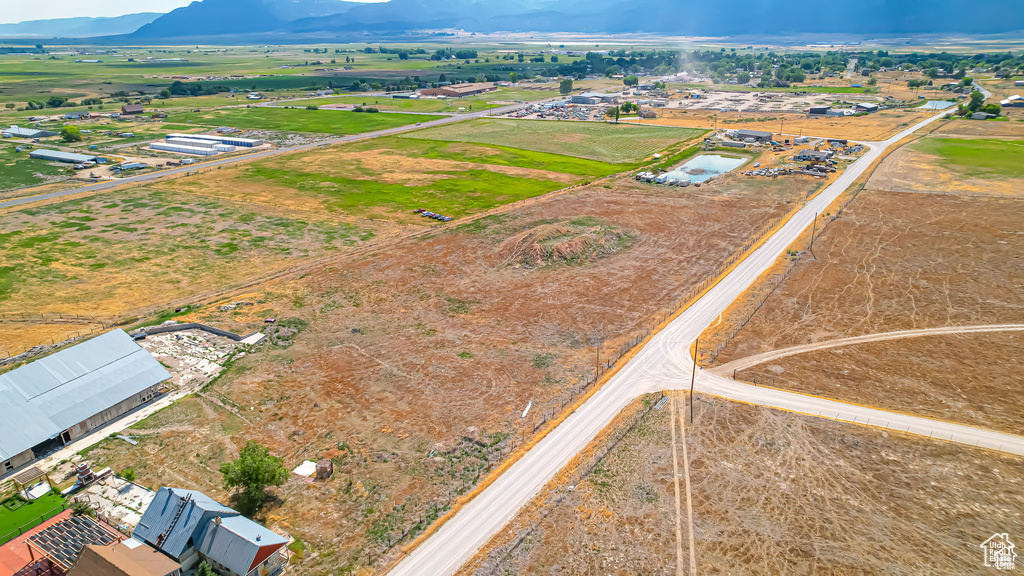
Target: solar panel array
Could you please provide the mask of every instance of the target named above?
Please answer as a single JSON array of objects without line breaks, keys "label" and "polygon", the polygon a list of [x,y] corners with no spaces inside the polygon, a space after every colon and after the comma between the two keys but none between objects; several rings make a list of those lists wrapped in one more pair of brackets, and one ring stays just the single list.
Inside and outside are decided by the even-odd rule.
[{"label": "solar panel array", "polygon": [[88,545],[109,545],[119,538],[110,530],[105,528],[88,516],[71,516],[30,537],[30,541],[33,545],[59,564],[68,568],[72,566],[84,547]]}]

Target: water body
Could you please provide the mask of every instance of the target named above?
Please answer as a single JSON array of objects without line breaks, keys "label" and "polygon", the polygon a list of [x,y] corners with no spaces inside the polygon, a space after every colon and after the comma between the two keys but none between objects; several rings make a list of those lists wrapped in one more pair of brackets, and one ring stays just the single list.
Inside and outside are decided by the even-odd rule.
[{"label": "water body", "polygon": [[668,178],[687,179],[694,183],[703,182],[715,176],[726,173],[745,163],[748,159],[740,157],[730,157],[713,154],[704,154],[695,157],[667,173]]},{"label": "water body", "polygon": [[929,101],[924,104],[918,107],[919,109],[942,110],[955,106],[955,103],[946,101]]}]

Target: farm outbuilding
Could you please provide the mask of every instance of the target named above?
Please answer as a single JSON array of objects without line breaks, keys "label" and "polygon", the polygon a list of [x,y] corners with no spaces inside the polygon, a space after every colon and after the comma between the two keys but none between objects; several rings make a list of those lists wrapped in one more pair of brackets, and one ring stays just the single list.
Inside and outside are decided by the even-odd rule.
[{"label": "farm outbuilding", "polygon": [[144,113],[144,109],[142,105],[136,104],[127,104],[121,107],[121,115],[129,115],[140,114]]},{"label": "farm outbuilding", "polygon": [[172,141],[158,142],[150,143],[149,149],[205,156],[210,155],[214,155],[219,152],[211,147],[203,147],[176,143]]},{"label": "farm outbuilding", "polygon": [[117,329],[0,375],[0,463],[0,475],[6,474],[31,461],[40,453],[67,443],[157,396],[161,383],[169,379],[170,375],[157,360],[141,347],[123,330]]},{"label": "farm outbuilding", "polygon": [[29,155],[32,158],[54,161],[69,163],[96,162],[98,157],[91,155],[73,153],[56,150],[50,150],[40,149],[38,150],[32,150]]},{"label": "farm outbuilding", "polygon": [[4,137],[33,138],[40,138],[54,136],[57,134],[56,132],[31,128],[23,128],[13,124],[9,129],[4,129],[2,133]]},{"label": "farm outbuilding", "polygon": [[262,146],[265,141],[257,139],[250,139],[220,134],[218,135],[194,134],[183,134],[175,133],[166,135],[164,139],[176,139],[181,138],[188,139],[201,140],[240,147],[255,147]]},{"label": "farm outbuilding", "polygon": [[457,84],[435,88],[421,90],[420,94],[424,96],[443,96],[457,98],[474,95],[496,90],[496,86],[490,83],[467,83],[463,84]]}]

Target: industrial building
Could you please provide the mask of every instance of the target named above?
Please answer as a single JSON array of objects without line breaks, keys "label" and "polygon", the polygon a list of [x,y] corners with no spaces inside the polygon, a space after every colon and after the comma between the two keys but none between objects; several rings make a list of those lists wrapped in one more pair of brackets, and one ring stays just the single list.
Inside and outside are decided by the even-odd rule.
[{"label": "industrial building", "polygon": [[861,102],[855,105],[855,110],[859,112],[875,112],[879,110],[879,105],[872,103]]},{"label": "industrial building", "polygon": [[772,140],[773,134],[769,132],[757,131],[743,129],[735,130],[735,138],[745,141],[749,138],[756,142],[769,142]]},{"label": "industrial building", "polygon": [[239,576],[274,573],[283,565],[282,551],[288,539],[241,515],[236,511],[197,491],[164,487],[159,490],[132,534],[134,539],[144,541],[176,561],[187,571],[204,559],[218,572],[225,575]]},{"label": "industrial building", "polygon": [[92,155],[73,153],[56,150],[51,150],[40,149],[33,150],[28,154],[32,158],[69,163],[96,162],[102,161],[99,157]]},{"label": "industrial building", "polygon": [[811,149],[805,149],[800,151],[795,157],[796,160],[803,161],[816,161],[821,162],[829,159],[832,155],[830,151],[819,151]]},{"label": "industrial building", "polygon": [[2,134],[4,138],[16,137],[21,138],[40,138],[54,136],[57,134],[56,132],[31,128],[23,128],[13,124],[10,128],[2,130]]},{"label": "industrial building", "polygon": [[617,96],[613,94],[596,93],[592,92],[588,92],[571,96],[569,101],[573,103],[590,105],[603,104],[614,104],[617,100]]},{"label": "industrial building", "polygon": [[831,106],[814,106],[809,108],[808,113],[810,115],[826,115],[831,111]]},{"label": "industrial building", "polygon": [[0,475],[5,475],[30,462],[38,455],[61,446],[158,396],[160,384],[171,377],[157,360],[141,347],[124,330],[116,329],[107,333],[0,375]]},{"label": "industrial building", "polygon": [[496,90],[497,89],[492,83],[464,83],[421,90],[420,94],[424,96],[441,96],[457,98],[469,96]]},{"label": "industrial building", "polygon": [[242,138],[223,134],[214,135],[198,134],[185,134],[175,133],[165,135],[165,140],[174,139],[190,139],[210,141],[216,143],[241,147],[258,147],[264,144],[264,140]]},{"label": "industrial building", "polygon": [[218,154],[219,152],[211,147],[203,147],[181,144],[170,141],[161,142],[157,141],[150,144],[150,149],[172,152],[198,155],[205,156]]}]

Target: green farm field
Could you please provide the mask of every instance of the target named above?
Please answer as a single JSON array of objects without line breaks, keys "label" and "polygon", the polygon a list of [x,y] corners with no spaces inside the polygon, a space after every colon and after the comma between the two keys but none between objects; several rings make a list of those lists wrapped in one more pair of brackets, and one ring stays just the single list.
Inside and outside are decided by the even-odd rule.
[{"label": "green farm field", "polygon": [[375,237],[374,227],[357,223],[308,219],[221,199],[144,188],[103,194],[0,215],[0,311],[32,310],[99,315],[119,314],[151,304],[154,299],[180,298],[251,276],[254,270],[269,271],[293,264],[295,260],[336,252]]},{"label": "green farm field", "polygon": [[168,117],[168,122],[181,123],[190,121],[194,124],[213,126],[228,126],[246,129],[258,129],[342,135],[368,132],[435,120],[435,116],[408,114],[357,113],[348,111],[292,109],[264,107],[254,108],[231,108],[197,113],[193,112],[172,114]]},{"label": "green farm field", "polygon": [[4,192],[66,179],[68,171],[66,167],[52,165],[52,163],[41,160],[29,158],[27,150],[16,152],[16,144],[1,144],[0,149],[0,192]]},{"label": "green farm field", "polygon": [[953,168],[967,176],[974,177],[995,177],[1024,178],[1024,140],[967,139],[945,138],[923,138],[914,145],[918,151],[939,156],[946,167]]},{"label": "green farm field", "polygon": [[677,143],[692,139],[705,132],[699,129],[582,122],[571,122],[499,119],[480,119],[472,121],[433,128],[404,137],[510,146],[534,151],[573,156],[605,162],[623,163],[636,162]]},{"label": "green farm field", "polygon": [[634,164],[613,164],[586,159],[493,145],[433,141],[416,138],[387,137],[284,156],[203,174],[187,180],[154,185],[167,191],[182,190],[272,206],[286,206],[292,209],[322,211],[422,225],[435,223],[411,213],[415,208],[424,208],[454,217],[466,216],[504,204],[550,192],[576,183],[630,169]]}]

